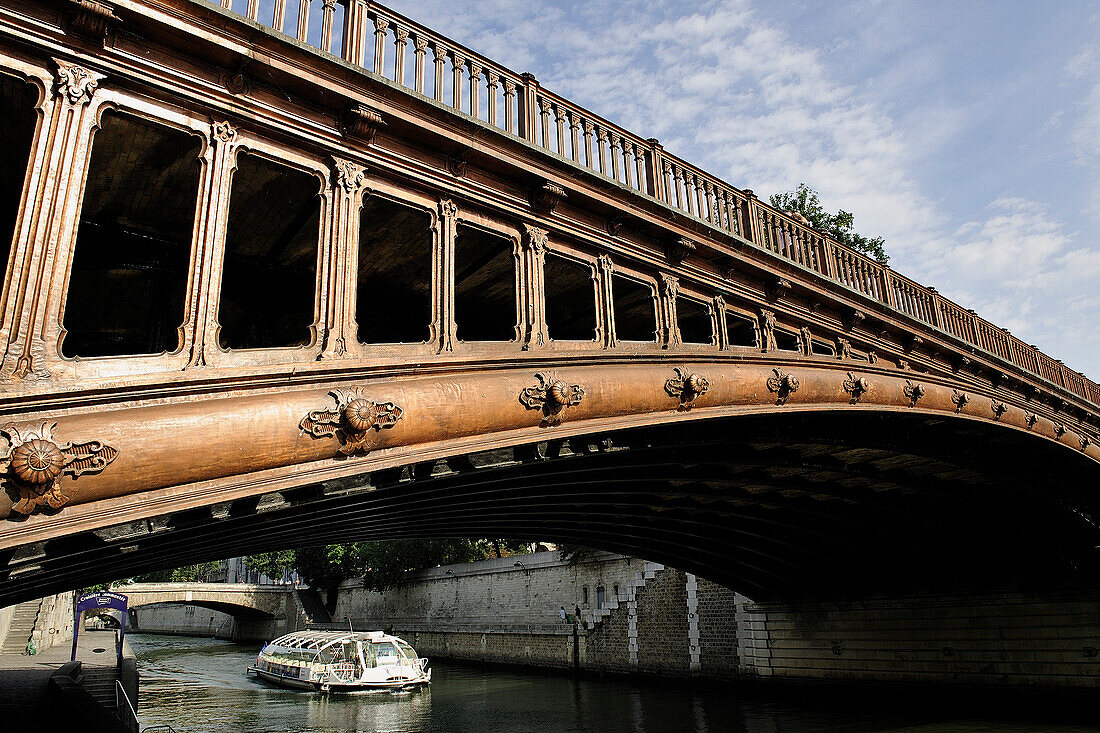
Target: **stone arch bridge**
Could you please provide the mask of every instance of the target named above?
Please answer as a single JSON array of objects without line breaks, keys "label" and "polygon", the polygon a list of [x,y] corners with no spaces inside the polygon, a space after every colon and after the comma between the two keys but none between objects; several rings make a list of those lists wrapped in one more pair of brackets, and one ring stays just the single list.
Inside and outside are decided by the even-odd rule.
[{"label": "stone arch bridge", "polygon": [[137,583],[115,586],[111,590],[127,596],[129,611],[156,605],[191,605],[228,614],[235,618],[234,637],[246,639],[271,639],[280,634],[306,627],[309,619],[301,607],[295,588],[287,586],[227,583],[190,583]]},{"label": "stone arch bridge", "polygon": [[0,162],[0,256],[6,262],[0,294],[0,469],[0,606],[59,590],[182,564],[309,543],[450,535],[516,537],[580,543],[652,559],[728,585],[758,599],[855,597],[940,590],[1061,590],[1096,586],[1100,543],[1100,386],[971,311],[838,243],[641,137],[399,14],[365,0],[259,4],[233,9],[194,0],[0,2],[0,125],[11,150]]}]

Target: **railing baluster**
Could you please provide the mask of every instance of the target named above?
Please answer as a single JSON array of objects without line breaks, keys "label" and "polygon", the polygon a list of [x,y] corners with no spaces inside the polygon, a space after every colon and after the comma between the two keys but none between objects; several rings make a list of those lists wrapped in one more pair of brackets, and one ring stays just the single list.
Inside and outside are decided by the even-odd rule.
[{"label": "railing baluster", "polygon": [[452,49],[452,80],[453,84],[452,95],[452,107],[457,111],[462,111],[463,87],[463,70],[467,60],[458,52]]},{"label": "railing baluster", "polygon": [[333,38],[332,34],[336,0],[322,0],[323,5],[321,37],[320,42],[322,50],[328,53],[332,53],[332,48]]},{"label": "railing baluster", "polygon": [[405,66],[406,46],[410,31],[397,25],[394,30],[395,57],[394,80],[398,83],[404,86],[405,74]]},{"label": "railing baluster", "polygon": [[585,161],[586,165],[591,169],[596,169],[596,164],[594,159],[593,144],[593,137],[595,129],[594,123],[586,119],[583,124],[584,126],[584,139]]},{"label": "railing baluster", "polygon": [[505,106],[505,129],[510,133],[516,134],[515,125],[514,109],[513,105],[516,92],[516,83],[509,79],[505,79],[504,84]]},{"label": "railing baluster", "polygon": [[580,163],[580,118],[577,112],[570,110],[569,115],[569,120],[571,147],[572,161]]},{"label": "railing baluster", "polygon": [[645,166],[645,160],[642,147],[636,143],[632,143],[631,146],[635,162],[636,180],[636,187],[639,192],[644,192],[646,189]]},{"label": "railing baluster", "polygon": [[630,155],[631,144],[626,138],[622,138],[622,153],[624,181],[627,188],[632,188],[632,163]]},{"label": "railing baluster", "polygon": [[478,119],[480,112],[480,91],[481,77],[483,70],[482,66],[472,60],[468,63],[468,70],[470,87],[469,91],[470,115]]},{"label": "railing baluster", "polygon": [[424,94],[425,68],[425,57],[428,45],[428,40],[418,35],[414,40],[414,89],[417,93]]},{"label": "railing baluster", "polygon": [[247,0],[246,7],[246,15],[249,19],[254,21],[257,20],[259,5],[259,0]]},{"label": "railing baluster", "polygon": [[433,47],[434,75],[434,83],[433,96],[436,101],[443,102],[443,94],[445,65],[449,50],[443,45],[436,43]]},{"label": "railing baluster", "polygon": [[272,28],[280,32],[284,31],[286,4],[286,0],[274,0],[272,18]]},{"label": "railing baluster", "polygon": [[596,138],[598,145],[599,170],[601,174],[607,175],[607,156],[608,134],[604,127],[597,125],[596,132]]},{"label": "railing baluster", "polygon": [[375,40],[374,63],[374,72],[379,75],[384,75],[385,44],[387,31],[389,24],[387,20],[381,17],[375,17]]},{"label": "railing baluster", "polygon": [[[299,7],[296,34],[296,39],[304,43],[307,41],[308,32],[310,0],[299,0]],[[224,0],[223,5],[228,7],[227,3],[231,2],[231,0]]]},{"label": "railing baluster", "polygon": [[488,120],[494,127],[499,127],[498,118],[499,75],[493,71],[487,71],[487,89],[488,97],[487,104]]},{"label": "railing baluster", "polygon": [[620,179],[619,171],[620,139],[616,133],[611,132],[609,137],[610,141],[610,154],[612,174],[611,177],[618,182]]},{"label": "railing baluster", "polygon": [[542,138],[542,146],[549,151],[551,148],[551,143],[549,122],[551,105],[550,100],[541,96],[538,100],[540,110]]}]

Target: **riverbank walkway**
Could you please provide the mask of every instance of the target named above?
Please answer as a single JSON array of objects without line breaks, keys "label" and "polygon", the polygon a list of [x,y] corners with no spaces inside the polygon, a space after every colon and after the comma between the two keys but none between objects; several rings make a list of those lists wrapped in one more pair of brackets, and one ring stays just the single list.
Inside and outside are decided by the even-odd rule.
[{"label": "riverbank walkway", "polygon": [[[11,654],[0,654],[0,728],[8,731],[59,730],[69,722],[64,710],[48,693],[48,682],[51,675],[64,664],[70,661],[72,643],[67,640],[35,655]],[[115,651],[115,631],[84,631],[80,633],[77,657],[86,669],[99,667],[114,668],[117,662]]]}]

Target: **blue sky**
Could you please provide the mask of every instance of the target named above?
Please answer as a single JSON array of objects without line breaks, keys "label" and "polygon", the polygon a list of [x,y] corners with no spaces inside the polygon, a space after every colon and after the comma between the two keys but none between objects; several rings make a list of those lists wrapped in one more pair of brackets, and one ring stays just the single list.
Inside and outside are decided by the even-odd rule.
[{"label": "blue sky", "polygon": [[885,236],[893,267],[964,305],[1097,381],[1100,375],[1100,1],[956,2],[913,1],[787,2],[780,0],[651,0],[525,0],[388,0],[385,4],[518,71],[530,71],[547,87],[643,136],[660,138],[666,149],[762,197],[806,182],[819,191],[826,208],[853,210],[858,232]]}]

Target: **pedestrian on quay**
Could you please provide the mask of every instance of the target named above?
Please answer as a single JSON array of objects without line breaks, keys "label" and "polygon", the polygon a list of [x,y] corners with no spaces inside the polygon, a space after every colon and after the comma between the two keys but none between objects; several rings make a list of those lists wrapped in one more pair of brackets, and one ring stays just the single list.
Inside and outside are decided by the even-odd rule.
[{"label": "pedestrian on quay", "polygon": [[561,622],[564,623],[566,622],[567,616],[564,606],[560,607],[559,615]]},{"label": "pedestrian on quay", "polygon": [[577,623],[581,623],[581,610],[579,605],[575,604],[575,619]]}]

